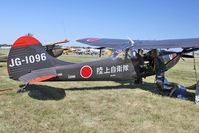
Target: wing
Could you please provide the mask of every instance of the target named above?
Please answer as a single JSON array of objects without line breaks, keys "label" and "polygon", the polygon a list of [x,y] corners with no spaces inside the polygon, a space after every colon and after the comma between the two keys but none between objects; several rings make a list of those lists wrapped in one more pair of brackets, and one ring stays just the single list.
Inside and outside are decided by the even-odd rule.
[{"label": "wing", "polygon": [[178,39],[162,40],[144,40],[140,41],[142,40],[135,41],[135,48],[137,49],[146,48],[150,49],[163,48],[184,48],[199,47],[199,38],[192,38],[190,39]]},{"label": "wing", "polygon": [[84,38],[86,39],[81,39],[76,41],[78,42],[86,44],[93,46],[107,47],[111,48],[128,47],[134,47],[134,49],[149,49],[166,48],[186,48],[195,47],[199,47],[199,38],[183,39],[178,39],[160,40],[133,40],[133,45],[132,42],[130,40],[124,39],[113,39],[95,38]]},{"label": "wing", "polygon": [[121,39],[113,39],[97,38],[83,38],[85,39],[80,39],[75,41],[86,44],[93,46],[104,47],[112,48],[123,47],[124,44],[126,48],[127,47],[131,47],[132,45],[129,40]]}]

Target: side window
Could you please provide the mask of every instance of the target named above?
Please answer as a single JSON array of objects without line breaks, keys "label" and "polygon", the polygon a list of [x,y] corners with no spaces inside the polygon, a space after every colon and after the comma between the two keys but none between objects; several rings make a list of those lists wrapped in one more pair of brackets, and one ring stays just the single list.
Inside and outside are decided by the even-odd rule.
[{"label": "side window", "polygon": [[137,51],[136,50],[131,48],[131,50],[130,48],[128,52],[127,55],[128,53],[127,57],[134,58],[136,58],[137,54]]},{"label": "side window", "polygon": [[123,58],[121,59],[125,58],[125,51],[119,49],[112,51],[112,52],[109,57],[112,58]]}]

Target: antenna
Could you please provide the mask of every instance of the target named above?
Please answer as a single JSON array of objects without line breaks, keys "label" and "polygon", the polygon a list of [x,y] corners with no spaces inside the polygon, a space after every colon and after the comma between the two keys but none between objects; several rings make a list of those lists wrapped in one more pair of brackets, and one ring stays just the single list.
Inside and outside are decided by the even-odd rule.
[{"label": "antenna", "polygon": [[62,22],[63,26],[62,24],[64,33],[65,40],[67,40],[66,31],[65,25],[65,21],[63,20]]}]

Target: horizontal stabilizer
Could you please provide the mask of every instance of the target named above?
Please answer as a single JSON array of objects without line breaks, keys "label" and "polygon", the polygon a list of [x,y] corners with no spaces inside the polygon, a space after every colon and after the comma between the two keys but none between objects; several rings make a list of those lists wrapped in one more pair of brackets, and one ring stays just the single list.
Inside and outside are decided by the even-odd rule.
[{"label": "horizontal stabilizer", "polygon": [[56,69],[52,67],[53,68],[48,68],[36,70],[33,71],[20,77],[19,76],[19,80],[26,83],[30,83],[43,81],[56,77]]}]

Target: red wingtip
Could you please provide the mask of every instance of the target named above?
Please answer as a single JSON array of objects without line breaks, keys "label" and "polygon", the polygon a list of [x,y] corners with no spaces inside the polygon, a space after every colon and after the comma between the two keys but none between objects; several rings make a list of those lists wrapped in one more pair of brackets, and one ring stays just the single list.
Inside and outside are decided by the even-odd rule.
[{"label": "red wingtip", "polygon": [[19,38],[18,38],[12,46],[11,48],[24,46],[37,44],[41,44],[38,40],[31,36],[23,36]]},{"label": "red wingtip", "polygon": [[56,44],[65,43],[69,42],[69,40],[63,40],[65,41],[60,41],[56,42]]},{"label": "red wingtip", "polygon": [[93,41],[101,39],[99,38],[92,38],[90,39],[86,40],[88,41]]},{"label": "red wingtip", "polygon": [[65,40],[64,42],[71,42],[69,40]]}]

